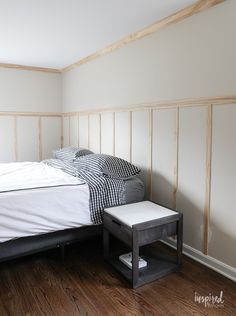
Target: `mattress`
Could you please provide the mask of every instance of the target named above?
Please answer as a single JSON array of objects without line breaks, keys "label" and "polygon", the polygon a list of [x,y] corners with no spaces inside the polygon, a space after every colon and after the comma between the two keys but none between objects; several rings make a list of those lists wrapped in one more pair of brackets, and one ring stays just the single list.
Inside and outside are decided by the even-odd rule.
[{"label": "mattress", "polygon": [[[49,166],[44,163],[39,163],[26,162],[22,163],[16,163],[0,164],[0,243],[17,238],[36,235],[88,225],[92,225],[91,216],[91,196],[89,190],[89,184],[80,178],[71,175],[59,169]],[[123,181],[120,204],[136,202],[143,200],[144,194],[144,186],[141,180],[137,176],[133,178]],[[110,183],[111,179],[106,179],[104,187],[107,183],[106,194],[102,193],[96,196],[99,200],[105,196],[105,201],[108,201],[105,195],[118,194],[116,190],[114,192],[114,183]]]},{"label": "mattress", "polygon": [[124,181],[124,190],[122,194],[122,196],[123,204],[130,203],[139,202],[143,200],[145,192],[145,188],[143,183],[137,176],[132,178],[131,178]]},{"label": "mattress", "polygon": [[29,236],[88,225],[92,224],[90,217],[89,202],[89,189],[87,184],[82,180],[67,174],[60,170],[53,168],[42,163],[35,163],[28,162],[24,163],[18,163],[0,164],[0,174],[1,178],[0,187],[0,242],[4,242],[12,239]]}]

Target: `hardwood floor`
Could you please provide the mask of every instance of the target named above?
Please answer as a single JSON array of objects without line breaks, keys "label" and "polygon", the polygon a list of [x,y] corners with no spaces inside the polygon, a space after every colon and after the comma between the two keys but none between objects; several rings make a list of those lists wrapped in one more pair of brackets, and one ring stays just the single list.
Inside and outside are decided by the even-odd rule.
[{"label": "hardwood floor", "polygon": [[[127,282],[108,264],[103,261],[102,253],[101,240],[97,239],[88,241],[69,247],[66,252],[65,262],[60,261],[56,251],[41,254],[9,262],[0,264],[0,316],[19,316],[23,315],[32,316],[45,315],[49,316],[98,315],[185,315],[236,315],[236,284],[211,270],[184,256],[183,269],[179,274],[173,273],[159,280],[134,290],[130,288]],[[224,306],[205,307],[201,304],[194,301],[195,292],[202,296],[218,295],[223,291]]]}]

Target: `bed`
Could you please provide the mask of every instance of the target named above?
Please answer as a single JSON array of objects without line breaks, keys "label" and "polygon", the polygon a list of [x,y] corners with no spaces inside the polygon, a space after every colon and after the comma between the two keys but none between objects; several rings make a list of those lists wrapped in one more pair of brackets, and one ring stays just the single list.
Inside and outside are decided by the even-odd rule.
[{"label": "bed", "polygon": [[65,245],[97,235],[102,233],[102,211],[105,206],[109,206],[128,203],[143,199],[144,188],[142,182],[136,177],[132,177],[126,180],[114,179],[95,174],[89,170],[81,169],[78,173],[78,168],[73,164],[57,159],[51,159],[40,163],[31,162],[0,164],[0,262],[31,254],[53,248],[59,247],[63,255]]}]

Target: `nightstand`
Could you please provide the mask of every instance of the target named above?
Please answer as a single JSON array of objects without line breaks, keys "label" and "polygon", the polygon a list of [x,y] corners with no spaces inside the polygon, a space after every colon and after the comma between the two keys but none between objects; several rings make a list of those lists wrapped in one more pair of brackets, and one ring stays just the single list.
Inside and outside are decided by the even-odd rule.
[{"label": "nightstand", "polygon": [[[143,285],[180,269],[182,257],[183,233],[182,229],[183,225],[183,218],[182,214],[178,212],[159,205],[150,201],[143,201],[141,202],[129,204],[104,209],[104,233],[103,237],[104,255],[104,259],[110,263],[114,267],[132,284],[133,288]],[[122,252],[114,253],[110,250],[109,240],[110,242],[110,233],[128,246],[132,253],[132,268],[128,267],[118,259]],[[148,249],[147,245],[173,235],[177,235],[177,249],[175,257],[171,256],[167,253],[160,253],[156,248]],[[139,255],[147,262],[147,266],[143,268],[139,268]]]}]

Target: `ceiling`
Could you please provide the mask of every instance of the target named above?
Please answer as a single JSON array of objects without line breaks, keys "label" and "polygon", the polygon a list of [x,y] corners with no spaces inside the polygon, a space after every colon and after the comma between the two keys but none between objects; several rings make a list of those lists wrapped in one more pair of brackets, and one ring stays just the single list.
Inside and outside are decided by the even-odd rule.
[{"label": "ceiling", "polygon": [[145,27],[183,8],[198,1],[195,0],[19,0],[0,0],[0,63],[21,64],[19,65],[53,68],[63,68],[79,60],[120,39]]}]

